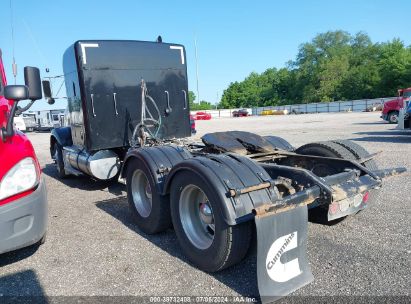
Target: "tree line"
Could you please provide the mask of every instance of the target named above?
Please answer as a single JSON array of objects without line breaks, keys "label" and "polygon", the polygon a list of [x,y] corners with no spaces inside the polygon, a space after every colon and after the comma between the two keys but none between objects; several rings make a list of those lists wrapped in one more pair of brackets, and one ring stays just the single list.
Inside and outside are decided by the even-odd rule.
[{"label": "tree line", "polygon": [[210,102],[204,101],[200,101],[199,103],[195,103],[196,97],[195,93],[193,91],[189,91],[188,97],[189,99],[189,109],[193,111],[206,110],[211,110],[212,108],[216,108]]},{"label": "tree line", "polygon": [[317,102],[326,102],[340,100],[369,99],[396,95],[397,89],[411,86],[411,46],[405,46],[401,40],[396,38],[391,41],[382,43],[373,43],[368,35],[362,32],[352,35],[344,31],[331,31],[317,35],[309,42],[301,44],[295,60],[287,62],[286,67],[279,69],[272,67],[260,74],[253,72],[242,81],[232,82],[224,92],[218,108],[231,108],[252,107]]}]

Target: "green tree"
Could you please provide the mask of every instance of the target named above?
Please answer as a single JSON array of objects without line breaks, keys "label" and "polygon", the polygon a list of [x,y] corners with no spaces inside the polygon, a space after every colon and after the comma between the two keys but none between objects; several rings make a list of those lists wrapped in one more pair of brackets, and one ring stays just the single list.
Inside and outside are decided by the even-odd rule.
[{"label": "green tree", "polygon": [[190,110],[194,111],[203,110],[210,110],[213,108],[212,104],[206,101],[200,101],[200,103],[195,103],[196,97],[195,93],[193,91],[189,91],[188,96],[189,102],[189,106]]},{"label": "green tree", "polygon": [[196,96],[194,92],[193,91],[189,91],[188,96],[189,102],[189,106],[190,110],[194,110],[193,109],[195,106],[194,101],[196,100]]},{"label": "green tree", "polygon": [[210,103],[206,101],[201,101],[201,102],[197,104],[198,103],[193,104],[193,107],[191,108],[190,109],[194,111],[203,110],[209,110],[213,109],[213,105]]},{"label": "green tree", "polygon": [[372,98],[395,95],[397,89],[411,86],[411,46],[407,47],[398,39],[383,43],[373,43],[368,35],[363,32],[352,35],[344,31],[331,31],[317,35],[309,42],[301,44],[295,60],[288,62],[285,69],[270,68],[260,74],[253,72],[242,81],[232,82],[224,92],[219,106],[223,108],[237,108],[311,102],[326,102],[334,100]]},{"label": "green tree", "polygon": [[379,89],[379,94],[387,96],[393,95],[396,90],[400,88],[411,86],[410,70],[411,62],[411,51],[410,47],[406,48],[400,39],[395,39],[390,42],[377,45],[380,48],[378,62],[379,72],[381,79]]}]

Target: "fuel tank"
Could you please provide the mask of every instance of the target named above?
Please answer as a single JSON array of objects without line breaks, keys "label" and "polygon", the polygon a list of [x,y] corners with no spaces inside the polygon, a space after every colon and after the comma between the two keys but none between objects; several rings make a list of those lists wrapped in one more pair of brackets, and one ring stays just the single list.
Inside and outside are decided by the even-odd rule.
[{"label": "fuel tank", "polygon": [[68,149],[65,146],[65,159],[71,167],[84,173],[100,180],[107,180],[115,177],[119,172],[121,167],[121,163],[119,157],[114,151],[110,150],[102,150],[95,152],[89,153],[84,150]]}]

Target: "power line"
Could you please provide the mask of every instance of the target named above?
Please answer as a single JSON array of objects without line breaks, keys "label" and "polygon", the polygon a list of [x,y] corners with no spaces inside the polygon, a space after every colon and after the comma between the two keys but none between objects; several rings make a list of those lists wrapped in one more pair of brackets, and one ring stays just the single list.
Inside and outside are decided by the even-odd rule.
[{"label": "power line", "polygon": [[35,38],[32,32],[25,19],[22,19],[24,25],[30,38],[31,39],[34,46],[39,56],[43,62],[45,68],[47,69],[47,63],[46,59],[44,55],[41,51],[36,39]]},{"label": "power line", "polygon": [[11,29],[12,47],[12,53],[13,59],[12,68],[14,79],[14,84],[16,84],[17,70],[17,66],[15,62],[15,51],[14,32],[13,15],[12,0],[9,1],[10,9],[10,21]]}]

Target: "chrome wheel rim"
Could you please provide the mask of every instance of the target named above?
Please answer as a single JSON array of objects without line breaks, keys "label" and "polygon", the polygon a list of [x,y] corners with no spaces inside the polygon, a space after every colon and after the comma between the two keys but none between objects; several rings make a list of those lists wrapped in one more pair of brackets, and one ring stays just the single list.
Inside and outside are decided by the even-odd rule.
[{"label": "chrome wheel rim", "polygon": [[194,246],[203,250],[208,248],[211,246],[214,239],[215,229],[213,210],[207,197],[201,189],[194,185],[190,184],[183,189],[180,196],[179,205],[179,213],[182,226],[187,237]]},{"label": "chrome wheel rim", "polygon": [[398,121],[398,115],[394,114],[392,115],[391,116],[391,122],[393,123],[397,123]]},{"label": "chrome wheel rim", "polygon": [[152,190],[149,182],[147,177],[143,171],[138,169],[133,174],[131,182],[131,189],[133,202],[135,207],[137,211],[141,216],[145,218],[149,216],[151,212],[152,208]]}]

